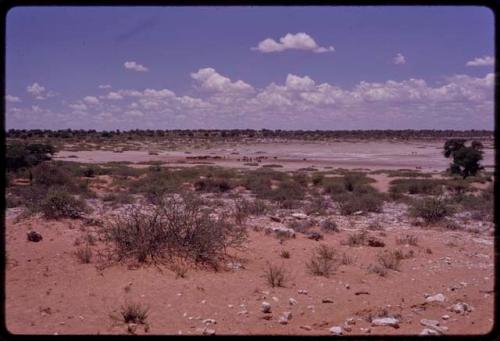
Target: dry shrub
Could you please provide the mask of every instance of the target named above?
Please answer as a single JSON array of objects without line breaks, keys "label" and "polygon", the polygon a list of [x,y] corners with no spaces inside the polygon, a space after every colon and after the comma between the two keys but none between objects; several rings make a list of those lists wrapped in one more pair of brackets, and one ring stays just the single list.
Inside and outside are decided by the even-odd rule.
[{"label": "dry shrub", "polygon": [[148,315],[149,308],[139,303],[129,302],[122,306],[120,312],[124,322],[127,323],[145,324],[147,319]]},{"label": "dry shrub", "polygon": [[349,255],[344,252],[341,257],[340,261],[342,265],[349,265],[354,263],[354,259],[353,257]]},{"label": "dry shrub", "polygon": [[335,258],[335,251],[332,247],[322,244],[314,250],[313,254],[310,260],[306,263],[306,267],[311,274],[317,276],[321,276],[328,277],[334,272]]},{"label": "dry shrub", "polygon": [[90,263],[92,258],[92,250],[88,242],[86,245],[78,248],[75,252],[75,254],[78,259],[81,263],[86,264]]},{"label": "dry shrub", "polygon": [[320,222],[320,228],[325,232],[339,232],[339,229],[337,223],[332,219],[326,219]]},{"label": "dry shrub", "polygon": [[189,195],[166,195],[156,204],[136,206],[123,214],[111,220],[102,229],[104,240],[112,243],[114,254],[119,260],[133,258],[140,262],[145,262],[149,259],[155,261],[174,256],[191,259],[197,262],[216,263],[217,259],[225,253],[228,247],[239,247],[246,239],[247,234],[245,229],[239,226],[231,226],[224,215],[216,217],[211,216],[207,211],[202,209],[200,201]]},{"label": "dry shrub", "polygon": [[387,274],[387,270],[383,267],[379,265],[370,265],[368,268],[368,272],[370,273],[374,273],[382,277],[385,277]]},{"label": "dry shrub", "polygon": [[267,282],[271,287],[284,287],[284,286],[286,279],[286,271],[283,265],[279,266],[270,264],[268,264],[264,275]]},{"label": "dry shrub", "polygon": [[287,250],[282,250],[280,254],[281,257],[287,259],[291,258],[290,257],[290,252]]},{"label": "dry shrub", "polygon": [[386,251],[377,255],[377,259],[380,265],[382,265],[384,268],[399,271],[400,262],[401,258],[400,258],[398,253],[393,251],[389,252],[390,251]]},{"label": "dry shrub", "polygon": [[360,246],[364,245],[367,241],[367,235],[366,231],[362,230],[364,231],[359,231],[348,235],[348,240],[347,238],[346,244],[352,247],[356,246]]},{"label": "dry shrub", "polygon": [[396,237],[396,243],[400,245],[406,245],[417,246],[418,244],[418,237],[414,235],[412,235],[406,234],[406,235],[398,237]]},{"label": "dry shrub", "polygon": [[245,199],[241,199],[235,201],[233,212],[234,217],[237,224],[244,224],[248,216],[253,215],[262,215],[266,214],[269,210],[269,206],[262,200],[258,199],[251,201]]}]

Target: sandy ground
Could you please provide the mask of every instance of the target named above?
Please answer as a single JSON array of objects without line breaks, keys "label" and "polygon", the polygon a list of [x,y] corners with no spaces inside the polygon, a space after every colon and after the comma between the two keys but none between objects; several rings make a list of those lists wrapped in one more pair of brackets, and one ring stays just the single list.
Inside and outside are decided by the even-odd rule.
[{"label": "sandy ground", "polygon": [[[243,164],[254,161],[259,157],[264,158],[259,165],[270,164],[281,164],[285,170],[295,170],[308,167],[315,167],[322,170],[326,167],[344,168],[395,169],[420,169],[425,171],[444,170],[450,162],[442,155],[442,142],[409,141],[404,143],[400,142],[292,142],[286,143],[266,142],[242,145],[230,144],[204,149],[189,149],[182,151],[157,150],[158,155],[150,155],[148,150],[116,152],[99,150],[89,151],[62,151],[57,154],[56,158],[72,161],[91,163],[100,163],[114,161],[128,161],[136,163],[151,161],[162,161],[172,166],[185,166],[187,162],[197,162],[186,158],[200,156],[217,156],[221,158],[204,160],[225,167],[233,167],[254,168]],[[493,149],[485,148],[484,160],[483,165],[494,165],[494,154]],[[251,158],[251,161],[243,160],[244,157]]]},{"label": "sandy ground", "polygon": [[[132,270],[125,265],[115,265],[98,271],[96,261],[90,264],[80,264],[74,254],[74,240],[84,235],[79,220],[49,221],[35,217],[17,224],[9,213],[6,231],[8,262],[6,276],[6,326],[11,333],[34,334],[122,334],[127,332],[127,326],[110,318],[127,301],[139,302],[150,307],[148,334],[202,334],[204,326],[203,319],[215,319],[217,324],[210,326],[219,334],[329,334],[329,327],[340,326],[349,318],[354,318],[355,323],[348,335],[367,334],[368,327],[371,334],[417,334],[424,328],[419,321],[424,318],[437,320],[449,330],[445,334],[486,334],[493,326],[493,237],[462,232],[446,232],[407,225],[389,227],[383,232],[373,231],[369,233],[385,241],[387,249],[415,250],[415,257],[403,261],[399,272],[389,270],[387,278],[367,273],[368,264],[376,264],[376,254],[382,249],[365,246],[351,247],[341,244],[351,231],[363,225],[364,217],[352,217],[349,223],[338,216],[341,233],[326,234],[324,241],[313,241],[300,234],[282,244],[273,236],[252,230],[245,250],[234,253],[233,264],[241,264],[240,269],[219,271],[189,270],[186,278],[176,278],[173,272],[164,267],[147,266]],[[306,271],[305,262],[320,243],[332,246],[340,253],[345,252],[354,258],[354,264],[340,266],[330,278],[312,276]],[[400,328],[372,327],[366,319],[369,313],[385,307],[391,314],[401,314]],[[288,279],[284,288],[270,288],[263,276],[268,263],[285,265]],[[418,236],[418,246],[396,246],[395,237],[410,232]],[[448,311],[447,307],[457,302],[465,302],[475,308],[471,313],[463,315]],[[26,241],[26,233],[31,227],[43,235],[43,241],[36,243]],[[426,304],[424,295],[442,293],[446,298],[445,302]],[[263,300],[272,304],[271,320],[264,320],[260,307]],[[286,326],[277,321],[284,311],[292,312],[292,318]],[[263,226],[272,224],[267,217],[253,219],[250,225]],[[280,258],[280,250],[288,250],[292,256],[288,259]],[[298,301],[296,305],[289,305],[290,297]],[[324,298],[330,298],[334,303],[321,303]],[[297,293],[303,289],[308,291],[307,295]],[[145,330],[138,328],[136,332],[142,334]],[[445,321],[442,315],[450,315]]]}]

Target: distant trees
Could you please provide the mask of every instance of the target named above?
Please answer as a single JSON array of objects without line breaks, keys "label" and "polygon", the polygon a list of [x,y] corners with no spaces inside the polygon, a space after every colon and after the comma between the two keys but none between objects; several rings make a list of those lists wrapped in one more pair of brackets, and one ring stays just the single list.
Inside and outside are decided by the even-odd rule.
[{"label": "distant trees", "polygon": [[481,142],[475,140],[471,142],[470,146],[466,146],[466,139],[451,139],[446,141],[443,147],[444,151],[444,156],[447,158],[452,157],[453,161],[448,170],[453,174],[458,174],[465,178],[471,175],[476,175],[478,171],[484,168],[480,164],[480,162],[483,158],[483,146]]},{"label": "distant trees", "polygon": [[31,144],[14,143],[6,145],[6,165],[7,171],[16,171],[23,168],[30,168],[46,160],[50,160],[52,155],[55,153],[55,149],[52,145],[37,143]]}]

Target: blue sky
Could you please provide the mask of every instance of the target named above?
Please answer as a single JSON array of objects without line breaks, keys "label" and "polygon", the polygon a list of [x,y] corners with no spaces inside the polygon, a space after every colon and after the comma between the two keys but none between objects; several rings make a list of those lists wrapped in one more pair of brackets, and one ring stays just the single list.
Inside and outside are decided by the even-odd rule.
[{"label": "blue sky", "polygon": [[411,7],[68,7],[17,7],[8,12],[6,34],[6,128],[140,129],[203,128],[345,129],[493,129],[494,16],[490,9],[478,7]]}]

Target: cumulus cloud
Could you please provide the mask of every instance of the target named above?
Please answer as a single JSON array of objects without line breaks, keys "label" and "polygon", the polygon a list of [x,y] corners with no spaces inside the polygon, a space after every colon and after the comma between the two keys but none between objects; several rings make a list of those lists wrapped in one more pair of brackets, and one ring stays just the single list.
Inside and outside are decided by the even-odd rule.
[{"label": "cumulus cloud", "polygon": [[133,70],[139,72],[145,72],[149,70],[148,68],[142,65],[137,63],[134,61],[127,61],[124,63],[124,67],[127,69]]},{"label": "cumulus cloud", "polygon": [[467,66],[490,66],[494,65],[494,58],[490,56],[485,56],[481,57],[478,57],[473,60],[467,62],[466,65]]},{"label": "cumulus cloud", "polygon": [[105,85],[99,85],[98,88],[101,89],[110,89],[111,87],[111,85],[107,84],[103,84]]},{"label": "cumulus cloud", "polygon": [[87,103],[93,105],[98,104],[99,102],[98,98],[93,96],[86,96],[83,100]]},{"label": "cumulus cloud", "polygon": [[6,95],[5,98],[6,101],[9,102],[15,103],[17,102],[21,102],[20,98],[15,96],[10,95]]},{"label": "cumulus cloud", "polygon": [[191,73],[191,77],[196,81],[201,88],[208,91],[217,92],[253,92],[254,88],[250,85],[240,80],[234,82],[230,79],[218,73],[215,69],[211,68],[204,68],[197,71],[198,72]]},{"label": "cumulus cloud", "polygon": [[31,85],[28,85],[26,89],[28,93],[30,93],[36,99],[41,100],[45,99],[49,97],[52,97],[57,95],[58,94],[52,91],[47,91],[45,87],[36,82]]},{"label": "cumulus cloud", "polygon": [[400,53],[397,53],[395,57],[393,59],[393,63],[397,65],[403,64],[407,63],[406,62],[405,56]]},{"label": "cumulus cloud", "polygon": [[311,51],[315,53],[320,53],[331,52],[335,51],[334,47],[332,46],[325,47],[319,46],[313,38],[304,32],[300,32],[295,34],[289,33],[279,39],[279,42],[277,42],[271,38],[267,38],[261,41],[256,47],[253,47],[250,49],[259,51],[263,53],[267,53],[280,52],[291,49],[298,50],[302,50]]},{"label": "cumulus cloud", "polygon": [[[279,82],[269,84],[262,88],[256,88],[241,80],[235,81],[211,68],[204,68],[190,74],[196,89],[189,95],[179,95],[169,89],[116,89],[102,96],[87,96],[74,103],[65,106],[60,113],[50,113],[37,106],[24,108],[8,108],[7,115],[17,122],[30,117],[42,126],[47,122],[65,122],[73,126],[80,124],[103,129],[166,128],[229,128],[320,129],[402,129],[411,128],[460,129],[468,128],[481,129],[491,129],[493,125],[494,87],[494,73],[489,73],[482,77],[475,77],[467,75],[453,75],[435,83],[429,83],[422,79],[390,80],[375,82],[361,81],[351,87],[342,87],[334,84],[318,82],[308,75],[290,73]],[[462,121],[472,124],[464,127]]]}]

